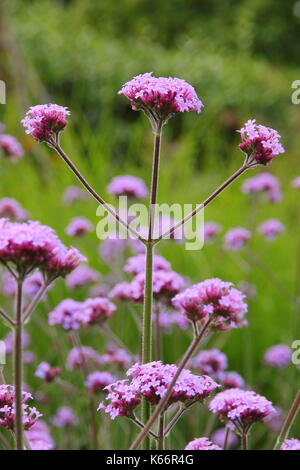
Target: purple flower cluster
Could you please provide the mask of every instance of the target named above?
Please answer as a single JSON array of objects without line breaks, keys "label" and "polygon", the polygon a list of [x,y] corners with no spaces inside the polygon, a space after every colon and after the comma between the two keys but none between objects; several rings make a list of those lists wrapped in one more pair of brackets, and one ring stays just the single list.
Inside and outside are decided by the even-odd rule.
[{"label": "purple flower cluster", "polygon": [[[133,410],[140,402],[140,398],[143,398],[152,405],[157,405],[161,398],[166,392],[177,370],[177,366],[173,364],[169,365],[165,365],[160,361],[143,364],[136,364],[129,369],[126,375],[132,378],[129,384],[124,381],[119,381],[106,387],[109,393],[106,399],[111,401],[108,405],[100,404],[99,408],[110,414],[112,420],[117,416],[130,416]],[[192,374],[189,370],[184,369],[177,380],[167,405],[168,406],[176,402],[188,403],[205,399],[219,386],[210,376],[199,376]]]},{"label": "purple flower cluster", "polygon": [[94,298],[89,298],[82,302],[75,301],[71,299],[64,299],[53,311],[49,313],[49,325],[61,325],[66,330],[77,330],[84,326],[102,322],[108,319],[116,308],[115,305],[106,298],[102,297],[98,297]]},{"label": "purple flower cluster", "polygon": [[49,426],[43,421],[39,419],[25,434],[31,450],[54,450],[55,444],[50,434]]},{"label": "purple flower cluster", "polygon": [[17,221],[22,221],[26,220],[27,216],[27,212],[23,209],[18,201],[12,198],[5,197],[5,198],[0,199],[0,218],[4,218],[13,219]]},{"label": "purple flower cluster", "polygon": [[286,345],[282,344],[278,344],[271,347],[265,352],[264,359],[264,363],[268,366],[276,368],[283,368],[288,366],[291,362],[292,352],[290,348]]},{"label": "purple flower cluster", "polygon": [[292,187],[294,187],[296,189],[300,189],[300,176],[296,177],[292,182]]},{"label": "purple flower cluster", "polygon": [[3,154],[7,157],[13,162],[17,160],[25,154],[21,145],[13,136],[5,134],[0,134],[0,150],[1,148]]},{"label": "purple flower cluster", "polygon": [[117,196],[122,196],[133,197],[138,199],[142,199],[146,197],[148,193],[147,187],[142,179],[131,175],[121,175],[113,178],[110,182],[107,188],[107,193]]},{"label": "purple flower cluster", "polygon": [[205,243],[212,243],[217,235],[220,233],[221,229],[220,223],[219,225],[218,223],[211,221],[209,221],[204,223],[204,239]]},{"label": "purple flower cluster", "polygon": [[116,379],[113,375],[108,372],[104,371],[95,371],[87,376],[85,384],[90,394],[91,393],[95,393],[101,391],[106,387],[116,381]]},{"label": "purple flower cluster", "polygon": [[56,377],[60,375],[61,373],[61,368],[59,367],[53,367],[49,364],[46,362],[41,362],[38,366],[36,370],[35,375],[36,376],[43,380],[47,383],[50,383],[54,381]]},{"label": "purple flower cluster", "polygon": [[279,180],[273,175],[269,173],[264,172],[254,176],[245,180],[242,186],[242,191],[246,194],[251,194],[264,193],[267,199],[272,202],[281,202],[282,197]]},{"label": "purple flower cluster", "polygon": [[74,290],[80,287],[90,283],[94,283],[99,281],[100,280],[100,276],[99,272],[93,269],[86,265],[80,265],[72,272],[68,275],[66,279],[66,283],[67,287],[71,290]]},{"label": "purple flower cluster", "polygon": [[105,353],[99,356],[98,361],[99,365],[113,365],[113,364],[118,366],[121,368],[127,367],[133,362],[132,358],[125,350],[121,348],[117,348],[114,344],[110,343],[107,343]]},{"label": "purple flower cluster", "polygon": [[227,357],[224,353],[217,349],[213,349],[209,350],[202,350],[192,361],[191,366],[195,369],[201,374],[205,374],[215,376],[217,376],[226,369],[228,364]]},{"label": "purple flower cluster", "polygon": [[67,249],[58,238],[54,230],[37,222],[10,222],[6,219],[0,219],[0,261],[5,265],[9,265],[20,274],[26,275],[34,269],[38,269],[45,275],[50,278],[67,275],[77,267],[82,262],[86,260],[76,248]]},{"label": "purple flower cluster", "polygon": [[69,186],[64,192],[63,197],[63,201],[67,204],[72,204],[77,201],[80,200],[86,200],[88,197],[88,193],[81,188],[77,186]]},{"label": "purple flower cluster", "polygon": [[213,278],[204,281],[198,284],[193,285],[174,297],[172,300],[173,305],[177,308],[193,322],[200,321],[211,317],[214,328],[221,330],[225,330],[242,326],[246,324],[244,317],[247,312],[247,305],[244,301],[245,296],[240,291],[233,287],[232,283],[223,281],[217,278]]},{"label": "purple flower cluster", "polygon": [[93,227],[90,221],[84,217],[76,217],[71,220],[70,224],[66,227],[66,233],[70,236],[81,236],[93,230]]},{"label": "purple flower cluster", "polygon": [[260,225],[259,226],[257,230],[267,241],[271,241],[275,239],[278,234],[282,233],[285,229],[284,225],[278,220],[276,219],[268,219]]},{"label": "purple flower cluster", "polygon": [[[9,385],[0,385],[0,425],[6,429],[13,431],[15,426],[16,409],[15,408],[15,390],[13,386]],[[27,402],[32,398],[32,394],[22,391],[22,418],[23,422],[24,430],[29,430],[37,421],[42,415],[37,410],[35,407],[30,407]]]},{"label": "purple flower cluster", "polygon": [[292,439],[286,439],[282,445],[280,450],[300,450],[300,440],[299,440],[295,438],[290,438]]},{"label": "purple flower cluster", "polygon": [[70,115],[68,108],[60,106],[56,104],[45,104],[43,105],[38,105],[30,107],[26,114],[24,119],[21,122],[26,129],[26,133],[32,135],[34,139],[41,142],[43,141],[47,142],[58,135],[63,130],[67,124],[66,116]]},{"label": "purple flower cluster", "polygon": [[[127,259],[126,263],[124,267],[124,271],[129,273],[133,275],[136,275],[140,273],[145,271],[145,257],[144,253],[139,255],[133,256]],[[153,255],[153,271],[160,271],[158,270],[166,271],[170,271],[171,267],[170,263],[164,258],[158,255]]]},{"label": "purple flower cluster", "polygon": [[66,365],[67,370],[72,371],[76,369],[81,369],[85,364],[93,366],[102,364],[101,360],[101,356],[92,348],[87,346],[82,346],[80,347],[76,347],[72,349],[69,353],[67,358]]},{"label": "purple flower cluster", "polygon": [[203,104],[198,98],[194,88],[184,80],[176,78],[155,77],[150,73],[145,73],[135,77],[123,86],[119,93],[124,95],[130,100],[133,110],[142,110],[153,119],[156,121],[161,121],[165,122],[176,113],[192,111],[201,112]]},{"label": "purple flower cluster", "polygon": [[238,388],[242,389],[245,385],[245,382],[241,375],[234,371],[224,371],[219,374],[218,379],[222,387],[226,389]]},{"label": "purple flower cluster", "polygon": [[205,437],[200,437],[202,438],[197,438],[193,440],[187,444],[184,450],[189,450],[193,451],[198,450],[221,450],[223,449],[219,446],[210,441],[209,439]]},{"label": "purple flower cluster", "polygon": [[[224,446],[226,436],[226,432],[227,432],[226,428],[220,428],[213,433],[211,438],[214,444],[215,444],[223,448]],[[229,449],[233,447],[238,443],[238,439],[236,435],[231,430],[228,435],[227,444],[227,449]]]},{"label": "purple flower cluster", "polygon": [[235,388],[233,389],[229,389],[219,393],[213,398],[209,406],[210,411],[219,415],[221,421],[229,421],[235,424],[235,425],[239,431],[245,428],[244,427],[256,422],[263,422],[266,417],[275,414],[276,411],[271,402],[264,397],[252,391],[246,391]]},{"label": "purple flower cluster", "polygon": [[52,421],[53,425],[59,428],[61,428],[69,426],[76,426],[79,422],[77,416],[76,416],[71,408],[66,406],[63,406],[57,409],[55,416],[52,419]]},{"label": "purple flower cluster", "polygon": [[251,232],[248,230],[242,227],[236,227],[227,231],[227,232],[224,237],[224,247],[226,250],[230,250],[237,251],[243,248],[247,242],[248,242],[251,237]]},{"label": "purple flower cluster", "polygon": [[254,119],[246,122],[244,127],[237,131],[241,134],[242,142],[239,146],[242,151],[256,163],[266,165],[277,155],[286,152],[280,142],[281,135],[275,130],[262,125],[256,124],[256,120]]}]

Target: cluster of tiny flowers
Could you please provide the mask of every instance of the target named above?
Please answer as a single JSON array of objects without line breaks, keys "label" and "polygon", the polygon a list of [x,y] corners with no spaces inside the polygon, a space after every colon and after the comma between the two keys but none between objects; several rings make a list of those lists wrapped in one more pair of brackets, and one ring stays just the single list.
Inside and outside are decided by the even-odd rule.
[{"label": "cluster of tiny flowers", "polygon": [[[11,354],[13,351],[14,339],[14,335],[13,331],[10,331],[4,339],[5,349],[6,354]],[[28,334],[23,329],[22,333],[21,340],[22,349],[27,348],[30,344],[30,339]]]},{"label": "cluster of tiny flowers", "polygon": [[199,450],[222,450],[222,448],[212,442],[207,438],[205,437],[201,437],[203,438],[197,438],[193,440],[186,445],[185,450],[192,450],[190,451]]},{"label": "cluster of tiny flowers", "polygon": [[[9,385],[0,385],[0,425],[6,429],[10,430],[14,430],[15,424],[16,413],[15,404],[15,390],[13,386]],[[30,407],[27,402],[28,400],[32,399],[32,395],[28,392],[22,391],[22,418],[24,430],[29,430],[37,421],[42,415],[39,413],[35,407]]]},{"label": "cluster of tiny flowers", "polygon": [[175,312],[170,313],[172,312],[165,311],[158,314],[158,321],[159,325],[162,329],[166,331],[170,330],[172,326],[176,326],[183,330],[186,330],[189,326],[189,322],[187,318],[180,313]]},{"label": "cluster of tiny flowers", "polygon": [[66,281],[66,286],[71,290],[77,289],[79,287],[83,286],[87,284],[98,282],[100,279],[100,274],[95,270],[86,265],[81,265],[67,276]]},{"label": "cluster of tiny flowers", "polygon": [[107,193],[117,196],[124,196],[137,198],[142,199],[146,197],[148,193],[147,187],[142,179],[134,176],[128,175],[121,175],[113,178],[110,182],[107,188]]},{"label": "cluster of tiny flowers", "polygon": [[87,376],[85,384],[90,394],[91,393],[95,393],[101,391],[106,387],[116,381],[116,379],[113,375],[108,372],[104,371],[95,371]]},{"label": "cluster of tiny flowers", "polygon": [[234,371],[224,371],[226,372],[221,372],[218,376],[218,380],[223,388],[228,389],[237,388],[241,389],[245,387],[245,382],[241,375]]},{"label": "cluster of tiny flowers", "polygon": [[61,325],[66,330],[78,330],[81,326],[90,325],[101,322],[109,318],[116,308],[114,304],[104,297],[98,297],[94,298],[89,298],[82,302],[75,301],[71,299],[64,299],[53,311],[49,313],[49,325]]},{"label": "cluster of tiny flowers", "polygon": [[209,350],[204,350],[199,353],[192,361],[191,366],[195,369],[200,373],[215,376],[217,376],[226,369],[228,364],[227,357],[224,353],[217,349],[213,349]]},{"label": "cluster of tiny flowers", "polygon": [[84,234],[92,231],[93,227],[90,221],[84,217],[76,217],[71,220],[70,224],[66,227],[66,234],[70,236],[76,236],[76,237],[84,235]]},{"label": "cluster of tiny flowers", "polygon": [[54,450],[55,444],[50,434],[49,426],[43,421],[39,420],[25,433],[26,439],[29,444],[31,450]]},{"label": "cluster of tiny flowers", "polygon": [[248,230],[242,227],[236,227],[227,231],[227,232],[224,237],[224,247],[226,250],[230,250],[237,251],[243,248],[249,240],[251,237],[251,232]]},{"label": "cluster of tiny flowers", "polygon": [[244,301],[245,296],[229,282],[225,282],[217,278],[213,278],[194,285],[175,296],[172,300],[173,305],[180,310],[193,322],[200,320],[201,321],[210,317],[213,323],[214,328],[221,330],[225,330],[246,325],[247,323],[244,317],[247,312],[247,305]]},{"label": "cluster of tiny flowers", "polygon": [[237,131],[241,134],[242,142],[239,146],[242,151],[246,153],[248,157],[250,157],[253,162],[265,165],[268,163],[277,155],[286,152],[280,142],[281,135],[275,130],[262,125],[256,124],[256,120],[254,119],[246,122],[244,127]]},{"label": "cluster of tiny flowers", "polygon": [[63,407],[58,408],[55,415],[52,419],[52,421],[53,425],[59,428],[62,428],[68,426],[75,426],[79,423],[78,419],[71,408],[66,406],[61,406]]},{"label": "cluster of tiny flowers", "polygon": [[286,439],[282,445],[280,449],[283,450],[300,450],[300,440],[299,440],[295,438],[290,438],[292,439]]},{"label": "cluster of tiny flowers", "polygon": [[22,208],[20,204],[16,199],[6,197],[1,199],[0,200],[0,218],[4,218],[13,219],[17,221],[22,221],[26,220],[27,216],[27,212]]},{"label": "cluster of tiny flowers", "polygon": [[1,148],[3,154],[7,157],[13,162],[17,160],[25,154],[21,145],[13,136],[5,134],[0,134],[0,150]]},{"label": "cluster of tiny flowers", "polygon": [[275,239],[278,234],[282,233],[285,229],[284,225],[278,220],[276,219],[269,219],[264,222],[260,225],[259,226],[257,230],[267,241],[271,241]]},{"label": "cluster of tiny flowers", "polygon": [[[124,267],[124,271],[129,273],[133,275],[136,275],[140,273],[145,271],[145,255],[141,254],[139,255],[133,256],[127,259],[126,263]],[[164,258],[158,255],[153,255],[153,271],[160,271],[158,270],[166,271],[170,271],[171,267],[170,263]]]},{"label": "cluster of tiny flowers", "polygon": [[24,119],[21,122],[26,129],[26,133],[32,135],[34,139],[41,142],[43,141],[48,142],[60,132],[64,129],[67,124],[66,116],[70,115],[68,108],[60,106],[56,104],[45,104],[43,105],[38,105],[30,107],[26,114]]},{"label": "cluster of tiny flowers", "polygon": [[237,427],[242,426],[242,428],[247,425],[257,422],[263,422],[266,417],[275,414],[276,411],[271,402],[264,397],[252,391],[247,391],[236,388],[232,389],[229,389],[219,393],[213,398],[209,406],[210,411],[217,413],[222,421],[228,420],[234,423]]},{"label": "cluster of tiny flowers", "polygon": [[123,86],[119,93],[124,95],[130,100],[133,110],[142,110],[153,115],[156,120],[166,121],[175,114],[181,112],[196,111],[200,113],[204,104],[198,98],[194,88],[184,80],[176,78],[155,77],[150,73],[146,73],[137,76]]},{"label": "cluster of tiny flowers", "polygon": [[264,193],[267,199],[271,202],[280,202],[282,198],[282,194],[281,192],[279,180],[273,175],[269,173],[264,172],[254,176],[245,180],[242,186],[242,191],[246,194],[251,194]]},{"label": "cluster of tiny flowers", "polygon": [[80,200],[86,200],[88,197],[88,193],[79,187],[77,186],[70,186],[64,191],[63,196],[63,202],[67,204],[72,204],[77,201]]},{"label": "cluster of tiny flowers", "polygon": [[[155,405],[160,401],[161,397],[165,394],[177,371],[177,366],[173,364],[169,365],[165,365],[160,361],[143,364],[136,364],[129,369],[126,375],[132,378],[130,382],[124,381],[119,381],[106,387],[109,393],[106,399],[111,401],[108,405],[100,404],[99,408],[110,414],[112,420],[117,416],[130,416],[135,408],[140,402],[140,398],[146,399],[151,405]],[[193,374],[188,370],[184,369],[177,380],[167,405],[168,406],[175,402],[189,403],[189,402],[202,400],[206,398],[219,386],[211,377],[205,376],[197,376]]]},{"label": "cluster of tiny flowers", "polygon": [[[24,297],[34,297],[42,286],[44,284],[44,280],[42,274],[37,271],[27,277],[26,278],[23,284],[23,293]],[[12,297],[16,295],[17,291],[17,283],[15,279],[11,275],[9,272],[4,272],[2,278],[3,283],[2,287],[2,291],[4,295],[10,296]]]},{"label": "cluster of tiny flowers", "polygon": [[203,230],[204,238],[204,242],[207,243],[212,243],[217,235],[220,233],[221,229],[220,223],[219,225],[218,223],[211,221],[207,221],[209,222],[205,222]]},{"label": "cluster of tiny flowers", "polygon": [[265,352],[264,357],[264,363],[268,366],[276,368],[283,368],[288,366],[291,362],[292,353],[291,349],[287,346],[283,344],[279,344],[271,347]]},{"label": "cluster of tiny flowers", "polygon": [[133,361],[131,356],[125,350],[121,348],[117,348],[113,343],[108,343],[106,346],[105,353],[99,356],[99,364],[102,365],[116,365],[120,367],[121,368],[128,367]]},{"label": "cluster of tiny flowers", "polygon": [[[214,444],[215,444],[223,448],[224,446],[225,441],[227,432],[227,428],[220,428],[213,433],[211,438]],[[227,438],[227,447],[225,448],[229,449],[233,447],[238,443],[238,439],[236,435],[231,431],[229,431]]]},{"label": "cluster of tiny flowers", "polygon": [[11,222],[6,219],[0,219],[0,262],[11,265],[19,273],[26,274],[34,269],[38,269],[50,278],[66,275],[75,269],[81,262],[86,260],[76,248],[67,249],[58,238],[54,230],[37,222]]},{"label": "cluster of tiny flowers", "polygon": [[102,364],[101,360],[101,356],[92,348],[87,346],[83,346],[79,347],[76,347],[71,350],[68,355],[66,362],[66,369],[72,371],[76,369],[81,369],[85,364],[93,366]]},{"label": "cluster of tiny flowers", "polygon": [[38,377],[43,380],[47,383],[50,383],[54,381],[56,377],[60,375],[61,373],[61,368],[59,367],[53,367],[49,364],[46,362],[41,362],[38,366],[35,373],[35,376]]}]

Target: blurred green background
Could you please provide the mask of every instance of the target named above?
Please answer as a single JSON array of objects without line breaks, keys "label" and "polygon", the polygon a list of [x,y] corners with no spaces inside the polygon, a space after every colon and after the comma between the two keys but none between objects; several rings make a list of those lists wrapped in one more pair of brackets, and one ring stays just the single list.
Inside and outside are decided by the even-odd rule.
[{"label": "blurred green background", "polygon": [[[239,191],[243,176],[205,211],[205,219],[218,221],[225,229],[240,225],[252,229],[266,218],[276,217],[286,225],[286,232],[270,245],[256,234],[252,241],[252,249],[293,295],[296,291],[296,273],[299,262],[300,196],[290,185],[292,179],[299,174],[300,105],[291,104],[292,82],[300,78],[299,55],[300,2],[273,0],[166,0],[83,1],[79,0],[0,0],[0,77],[7,84],[7,104],[0,107],[0,120],[6,124],[7,131],[19,138],[26,151],[26,156],[14,166],[1,160],[0,195],[14,197],[31,213],[31,217],[54,227],[65,242],[73,242],[63,232],[72,217],[83,214],[96,223],[95,205],[92,201],[69,207],[62,205],[61,196],[64,189],[76,181],[53,152],[24,134],[20,120],[30,105],[51,102],[70,107],[70,123],[62,138],[63,147],[101,194],[105,194],[107,183],[113,175],[127,173],[143,177],[149,185],[152,153],[152,133],[148,122],[141,113],[133,112],[125,98],[117,94],[122,84],[136,74],[152,71],[158,76],[175,76],[185,79],[194,86],[205,107],[201,115],[183,114],[170,121],[165,130],[162,154],[159,202],[199,203],[239,166],[243,158],[238,148],[239,137],[236,132],[246,120],[253,118],[278,130],[282,136],[286,154],[276,158],[268,170],[280,178],[284,195],[281,204],[262,203],[252,218],[250,200]],[[220,345],[229,357],[229,370],[236,370],[245,377],[249,385],[287,409],[299,385],[299,371],[292,364],[287,370],[270,372],[262,366],[262,354],[267,347],[282,342],[290,345],[294,339],[300,339],[298,311],[260,268],[249,263],[244,254],[223,253],[219,242],[200,251],[187,252],[183,246],[165,242],[160,251],[171,262],[174,269],[197,282],[214,275],[236,283],[247,279],[256,285],[257,297],[250,303],[248,328],[214,336],[208,346]],[[58,363],[64,358],[68,344],[64,332],[56,332],[62,346],[50,349],[51,335],[47,326],[46,307],[41,305],[39,317],[28,326],[32,336],[32,348],[38,359]],[[199,410],[184,417],[169,444],[171,448],[182,448],[191,438],[204,435],[208,414]],[[137,348],[134,324],[126,312],[120,311],[111,322],[111,326],[132,349]],[[188,343],[188,335],[176,330],[164,340],[165,361],[176,361]],[[75,244],[90,258],[90,265],[105,274],[109,269],[95,253],[97,238],[92,234],[89,239]],[[124,429],[128,424],[119,420],[112,424],[112,448],[126,448],[132,437]],[[61,281],[48,295],[51,308],[69,294]],[[51,399],[43,413],[53,414],[63,398],[55,387],[50,393]],[[268,430],[261,428],[253,445],[267,447],[272,439]],[[33,377],[34,366],[28,366],[27,379],[35,391],[42,387]],[[104,341],[94,334],[84,342],[98,348]],[[77,432],[79,445],[84,447],[85,429]],[[84,421],[85,406],[84,402],[78,412]],[[300,422],[292,434],[299,438]],[[86,292],[76,292],[75,297],[84,297]]]}]

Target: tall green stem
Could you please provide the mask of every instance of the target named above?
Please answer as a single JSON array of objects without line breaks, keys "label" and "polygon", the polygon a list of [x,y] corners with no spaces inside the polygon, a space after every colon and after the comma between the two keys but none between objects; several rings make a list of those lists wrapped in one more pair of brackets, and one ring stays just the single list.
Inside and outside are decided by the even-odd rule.
[{"label": "tall green stem", "polygon": [[14,333],[14,376],[15,398],[15,406],[16,410],[15,421],[15,428],[16,450],[23,450],[23,432],[22,409],[22,294],[23,280],[19,278],[17,292],[16,313]]},{"label": "tall green stem", "polygon": [[[155,223],[155,207],[157,199],[159,172],[160,151],[161,137],[161,129],[159,129],[154,137],[154,143],[153,160],[151,188],[149,206],[149,227],[148,238],[146,246],[145,286],[144,293],[143,318],[142,349],[142,362],[147,363],[151,361],[152,357],[152,302],[153,298],[152,285],[153,253],[153,246],[152,242],[153,236],[153,231]],[[141,414],[142,422],[146,423],[150,416],[150,405],[144,400],[142,403],[142,410]],[[143,443],[143,449],[146,450],[150,449],[150,439],[145,439]]]},{"label": "tall green stem", "polygon": [[273,450],[279,450],[284,441],[286,440],[288,436],[297,414],[300,407],[300,391],[299,389],[289,412],[283,425]]},{"label": "tall green stem", "polygon": [[247,450],[248,448],[248,440],[247,433],[243,433],[241,437],[241,450]]}]

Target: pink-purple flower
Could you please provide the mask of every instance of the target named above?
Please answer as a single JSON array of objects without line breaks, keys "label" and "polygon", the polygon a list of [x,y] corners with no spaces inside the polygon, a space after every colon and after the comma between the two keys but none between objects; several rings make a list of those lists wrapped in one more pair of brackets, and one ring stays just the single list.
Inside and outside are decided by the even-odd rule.
[{"label": "pink-purple flower", "polygon": [[278,344],[273,346],[268,349],[267,350],[264,355],[264,362],[267,366],[277,368],[283,368],[288,366],[291,362],[292,352],[290,348],[286,345],[282,344]]},{"label": "pink-purple flower", "polygon": [[242,191],[246,194],[256,194],[261,193],[265,194],[267,200],[274,202],[280,202],[282,198],[282,195],[280,187],[280,183],[278,179],[273,175],[266,172],[264,172],[259,174],[245,180],[242,186]]},{"label": "pink-purple flower", "polygon": [[[15,400],[15,388],[11,385],[0,385],[0,425],[6,429],[14,431],[15,426],[16,415]],[[22,391],[22,418],[24,430],[29,430],[37,421],[42,415],[38,412],[36,408],[29,406],[27,402],[32,399],[32,395],[28,392]]]},{"label": "pink-purple flower", "polygon": [[55,427],[61,428],[71,426],[76,426],[79,422],[77,417],[74,412],[70,407],[66,406],[61,406],[63,407],[58,408],[55,415],[52,419],[52,422]]},{"label": "pink-purple flower", "polygon": [[[220,428],[215,431],[212,435],[211,438],[213,443],[222,448],[224,447],[227,431],[228,430],[224,427],[225,428]],[[226,449],[229,449],[233,447],[237,444],[238,440],[237,436],[231,431],[229,431],[227,439],[227,444]]]},{"label": "pink-purple flower", "polygon": [[285,229],[284,225],[278,220],[276,219],[269,219],[267,220],[258,226],[257,230],[259,234],[260,233],[267,241],[273,241],[276,237],[278,234],[282,233]]},{"label": "pink-purple flower", "polygon": [[194,285],[186,289],[182,292],[175,296],[172,300],[173,305],[177,308],[193,322],[206,320],[210,318],[213,327],[220,330],[225,330],[242,326],[247,324],[245,317],[248,308],[244,300],[245,296],[229,282],[225,282],[217,278],[213,278]]},{"label": "pink-purple flower", "polygon": [[13,219],[17,221],[22,221],[26,220],[27,216],[27,212],[22,208],[20,204],[16,199],[6,197],[1,199],[0,200],[0,217],[3,218]]},{"label": "pink-purple flower", "polygon": [[234,371],[224,371],[219,374],[218,379],[222,387],[226,389],[235,388],[239,388],[241,389],[245,387],[245,382],[241,375]]},{"label": "pink-purple flower", "polygon": [[5,134],[0,134],[0,149],[4,155],[14,162],[20,158],[24,155],[24,151],[21,145],[13,136]]},{"label": "pink-purple flower", "polygon": [[113,178],[110,182],[107,188],[107,193],[117,196],[122,196],[133,197],[138,199],[142,199],[146,197],[148,193],[148,191],[143,179],[130,175],[121,175]]},{"label": "pink-purple flower", "polygon": [[300,189],[300,176],[296,177],[292,182],[292,187],[294,187],[296,189]]},{"label": "pink-purple flower", "polygon": [[217,349],[212,349],[208,350],[203,350],[199,353],[195,357],[192,361],[191,366],[195,369],[201,374],[205,374],[209,375],[216,376],[221,372],[222,372],[226,369],[228,364],[227,357],[224,353]]},{"label": "pink-purple flower", "polygon": [[212,243],[217,235],[220,233],[221,229],[220,223],[219,225],[218,223],[211,221],[209,221],[204,223],[204,239],[205,243]]},{"label": "pink-purple flower", "polygon": [[25,433],[26,439],[29,444],[31,450],[54,450],[55,444],[51,436],[49,428],[47,424],[43,420],[39,420]]},{"label": "pink-purple flower", "polygon": [[150,73],[145,73],[135,77],[127,83],[125,83],[119,93],[125,95],[129,100],[133,110],[142,110],[148,115],[152,123],[165,122],[174,115],[180,112],[196,111],[200,114],[203,104],[198,97],[193,87],[184,80],[176,78],[155,77]]},{"label": "pink-purple flower", "polygon": [[80,347],[75,347],[69,352],[66,363],[66,368],[71,371],[73,370],[82,368],[86,364],[89,368],[89,365],[93,366],[102,365],[101,356],[93,348],[86,346],[82,346]]},{"label": "pink-purple flower", "polygon": [[299,451],[300,449],[300,440],[295,438],[291,438],[285,440],[280,449],[281,450]]},{"label": "pink-purple flower", "polygon": [[88,197],[88,193],[81,188],[77,186],[70,186],[64,191],[63,196],[63,201],[67,204],[72,204],[77,201],[80,200],[86,200]]},{"label": "pink-purple flower", "polygon": [[74,217],[66,228],[66,233],[70,236],[78,237],[83,235],[93,230],[93,226],[89,220],[84,217]]},{"label": "pink-purple flower", "polygon": [[58,376],[61,374],[61,368],[59,367],[54,367],[44,361],[39,364],[36,370],[35,375],[36,376],[43,380],[47,383],[49,383],[53,382],[56,378]]},{"label": "pink-purple flower", "polygon": [[42,142],[49,142],[51,139],[56,138],[59,133],[64,129],[67,124],[67,116],[71,114],[68,108],[60,106],[56,104],[44,104],[30,107],[25,116],[21,121],[26,130],[26,134],[31,134],[35,140]]},{"label": "pink-purple flower", "polygon": [[200,437],[202,438],[196,438],[187,444],[184,450],[196,451],[199,450],[210,450],[208,451],[215,450],[221,450],[223,449],[219,446],[210,441],[209,439],[205,437]]},{"label": "pink-purple flower", "polygon": [[[145,262],[146,260],[145,255],[141,254],[139,255],[133,256],[127,259],[126,263],[124,267],[124,271],[134,275],[138,274],[145,271]],[[169,262],[163,257],[158,255],[153,255],[153,271],[159,271],[157,270],[167,271],[171,270],[171,266]]]},{"label": "pink-purple flower", "polygon": [[85,384],[89,392],[93,394],[94,393],[101,391],[106,387],[112,383],[113,383],[117,380],[116,379],[111,373],[104,371],[96,371],[92,373],[91,373],[87,376]]},{"label": "pink-purple flower", "polygon": [[227,231],[227,232],[224,237],[224,247],[226,250],[230,250],[237,251],[243,248],[250,239],[251,237],[251,232],[248,230],[242,227],[236,227]]},{"label": "pink-purple flower", "polygon": [[246,154],[249,161],[253,163],[266,165],[277,155],[285,152],[285,150],[280,142],[281,135],[275,130],[262,125],[256,124],[256,120],[254,119],[246,122],[244,127],[238,131],[241,135],[242,142],[239,146],[242,151]]},{"label": "pink-purple flower", "polygon": [[75,290],[79,287],[84,286],[88,284],[97,282],[100,280],[100,276],[99,272],[93,269],[88,266],[83,264],[79,266],[72,272],[68,275],[66,279],[66,283],[67,287],[71,290]]}]

